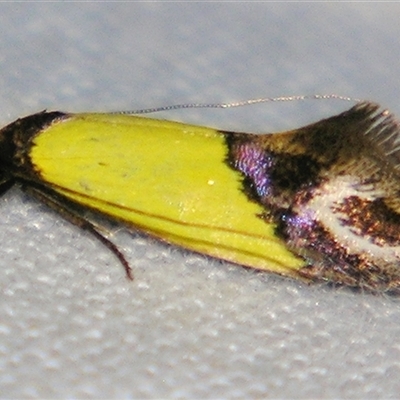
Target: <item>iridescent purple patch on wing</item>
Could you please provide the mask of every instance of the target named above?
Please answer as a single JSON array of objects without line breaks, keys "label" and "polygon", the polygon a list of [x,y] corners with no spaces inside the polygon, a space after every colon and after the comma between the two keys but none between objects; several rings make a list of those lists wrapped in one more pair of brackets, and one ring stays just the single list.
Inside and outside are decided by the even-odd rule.
[{"label": "iridescent purple patch on wing", "polygon": [[251,180],[253,186],[252,187],[260,198],[267,196],[272,195],[271,188],[271,179],[269,173],[269,171],[272,165],[272,158],[266,154],[266,152],[254,143],[248,142],[249,143],[244,143],[238,147],[235,162],[235,168],[243,173],[245,177]]}]

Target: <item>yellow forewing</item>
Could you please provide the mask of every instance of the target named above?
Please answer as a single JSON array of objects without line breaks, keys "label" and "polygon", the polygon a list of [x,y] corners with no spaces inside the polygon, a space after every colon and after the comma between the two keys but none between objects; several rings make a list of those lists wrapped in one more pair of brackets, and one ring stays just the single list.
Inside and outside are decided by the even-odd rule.
[{"label": "yellow forewing", "polygon": [[292,254],[274,232],[275,226],[257,217],[265,211],[261,206],[249,200],[242,190],[240,173],[230,168],[226,162],[227,150],[223,134],[213,129],[139,117],[104,114],[76,114],[43,130],[35,137],[30,156],[33,164],[44,180],[57,191],[72,200],[122,220],[133,226],[167,241],[206,254],[255,268],[268,270],[287,275],[296,275],[296,271],[304,266],[304,262]]}]

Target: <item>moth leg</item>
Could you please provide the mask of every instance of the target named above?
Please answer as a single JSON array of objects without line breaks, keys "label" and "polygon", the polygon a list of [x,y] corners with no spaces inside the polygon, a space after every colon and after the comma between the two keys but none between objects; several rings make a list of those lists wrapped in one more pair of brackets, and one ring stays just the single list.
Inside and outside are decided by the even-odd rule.
[{"label": "moth leg", "polygon": [[4,177],[0,177],[0,196],[1,196],[11,188],[14,184],[15,183],[13,179],[11,179]]},{"label": "moth leg", "polygon": [[71,208],[73,207],[68,207],[55,196],[50,193],[47,193],[34,187],[29,186],[22,189],[26,192],[45,204],[58,213],[65,219],[71,223],[87,231],[100,241],[105,246],[116,256],[124,268],[128,279],[133,280],[133,275],[131,267],[123,254],[115,244],[101,233],[99,228],[98,228],[91,222],[87,220]]}]

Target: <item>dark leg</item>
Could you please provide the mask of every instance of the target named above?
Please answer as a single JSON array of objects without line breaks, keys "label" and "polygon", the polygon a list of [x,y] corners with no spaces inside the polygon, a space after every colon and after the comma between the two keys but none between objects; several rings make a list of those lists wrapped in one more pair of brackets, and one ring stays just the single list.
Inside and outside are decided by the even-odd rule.
[{"label": "dark leg", "polygon": [[0,179],[0,196],[1,196],[11,188],[14,184],[15,183],[14,180],[5,178],[6,177],[2,177],[2,179]]},{"label": "dark leg", "polygon": [[116,245],[102,234],[96,226],[88,220],[83,217],[67,205],[65,205],[57,195],[52,196],[52,194],[44,192],[37,188],[30,186],[26,186],[22,189],[60,214],[65,219],[71,223],[89,232],[93,235],[115,255],[123,266],[125,270],[128,279],[133,280],[133,274],[130,266],[125,257]]}]

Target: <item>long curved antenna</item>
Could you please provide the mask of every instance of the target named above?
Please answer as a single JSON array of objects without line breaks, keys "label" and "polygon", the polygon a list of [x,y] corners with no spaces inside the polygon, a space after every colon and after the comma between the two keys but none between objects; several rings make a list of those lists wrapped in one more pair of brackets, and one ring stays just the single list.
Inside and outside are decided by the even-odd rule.
[{"label": "long curved antenna", "polygon": [[178,104],[166,106],[127,111],[120,111],[112,112],[111,114],[127,115],[152,113],[173,110],[195,108],[229,108],[245,106],[270,102],[284,102],[304,100],[315,99],[332,99],[355,102],[359,102],[362,100],[358,99],[334,94],[315,94],[313,95],[301,95],[293,96],[271,97],[252,99],[228,103],[196,103]]}]

